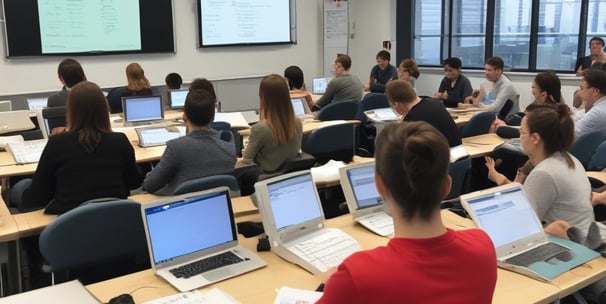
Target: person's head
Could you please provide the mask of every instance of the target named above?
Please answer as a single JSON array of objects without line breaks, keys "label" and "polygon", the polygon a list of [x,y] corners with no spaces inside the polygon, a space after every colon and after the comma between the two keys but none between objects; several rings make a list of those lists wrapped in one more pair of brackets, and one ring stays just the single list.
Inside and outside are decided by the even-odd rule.
[{"label": "person's head", "polygon": [[197,90],[203,90],[207,91],[216,101],[216,94],[212,82],[205,78],[195,78],[190,84],[189,89],[190,91]]},{"label": "person's head", "polygon": [[484,67],[485,71],[485,75],[488,80],[492,82],[496,82],[501,76],[503,72],[504,67],[504,63],[502,59],[500,57],[494,56],[496,57],[491,57],[487,59],[486,59]]},{"label": "person's head", "polygon": [[581,81],[580,88],[577,93],[586,104],[592,105],[598,100],[604,96],[606,96],[606,72],[601,70],[592,69],[588,69],[583,71],[583,77]]},{"label": "person's head", "polygon": [[214,120],[216,100],[210,94],[210,93],[204,90],[190,90],[187,95],[184,106],[184,120],[194,126],[201,127],[209,125]]},{"label": "person's head", "polygon": [[281,76],[274,73],[263,78],[260,84],[259,90],[260,106],[260,119],[265,120],[271,129],[274,139],[279,143],[286,143],[293,139],[296,135],[294,110],[290,98],[290,94],[286,80]]},{"label": "person's head", "polygon": [[78,83],[86,80],[85,74],[79,62],[73,59],[69,58],[61,61],[58,67],[58,74],[59,78],[64,85],[68,88],[72,87]]},{"label": "person's head", "polygon": [[183,82],[182,77],[177,73],[169,73],[165,78],[165,82],[168,89],[180,89]]},{"label": "person's head", "polygon": [[386,200],[390,208],[395,204],[399,217],[409,220],[417,219],[428,221],[439,211],[442,199],[449,193],[451,185],[451,179],[448,173],[450,154],[449,146],[447,140],[437,129],[425,122],[417,121],[418,122],[389,123],[378,135],[375,146],[375,177],[377,189]]},{"label": "person's head", "polygon": [[416,63],[414,59],[410,58],[404,58],[400,63],[398,67],[398,75],[400,80],[402,80],[410,82],[412,78],[417,78],[420,76],[420,72]]},{"label": "person's head", "polygon": [[546,71],[537,74],[534,79],[531,86],[535,102],[542,103],[558,103],[562,101],[561,92],[561,83],[559,78],[554,71]]},{"label": "person's head", "polygon": [[395,111],[401,115],[406,115],[410,110],[414,101],[418,100],[417,99],[416,91],[409,82],[402,80],[392,80],[387,83],[385,89],[385,94],[387,98],[389,103]]},{"label": "person's head", "polygon": [[604,40],[600,37],[592,37],[590,40],[589,50],[590,48],[590,54],[594,56],[598,56],[601,55],[604,49],[605,44]]},{"label": "person's head", "polygon": [[383,70],[389,65],[390,59],[391,57],[389,52],[385,50],[382,50],[378,52],[376,56],[376,62],[380,69]]},{"label": "person's head", "polygon": [[459,76],[461,71],[462,63],[460,59],[456,57],[451,57],[447,59],[446,59],[443,64],[444,67],[445,77],[451,80],[456,80]]},{"label": "person's head", "polygon": [[304,89],[304,75],[302,70],[297,66],[288,66],[284,71],[284,77],[287,79],[290,90],[294,90],[296,89],[300,90]]},{"label": "person's head", "polygon": [[137,91],[151,87],[150,83],[146,77],[143,68],[137,63],[132,63],[126,66],[126,73],[128,84],[129,89]]},{"label": "person's head", "polygon": [[335,60],[334,65],[334,74],[337,76],[347,73],[351,67],[352,62],[350,56],[346,54],[338,54]]},{"label": "person's head", "polygon": [[522,120],[520,128],[520,140],[524,153],[530,156],[542,154],[547,158],[554,153],[559,152],[565,157],[569,166],[573,167],[572,159],[568,156],[567,152],[571,146],[574,139],[574,123],[572,119],[570,110],[566,104],[562,103],[553,106],[539,106],[528,110]]},{"label": "person's head", "polygon": [[86,81],[82,81],[74,86],[69,92],[66,107],[67,132],[77,132],[80,144],[89,152],[93,152],[100,140],[100,133],[111,133],[111,125],[109,119],[109,107],[105,96],[99,86],[94,83]]}]

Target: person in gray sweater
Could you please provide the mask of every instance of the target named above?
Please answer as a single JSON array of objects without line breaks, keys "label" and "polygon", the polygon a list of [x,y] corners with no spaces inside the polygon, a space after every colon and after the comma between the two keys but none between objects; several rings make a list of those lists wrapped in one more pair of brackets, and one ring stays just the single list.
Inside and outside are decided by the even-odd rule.
[{"label": "person in gray sweater", "polygon": [[334,73],[336,77],[329,82],[323,95],[316,103],[312,110],[318,110],[332,102],[345,101],[355,101],[359,102],[361,100],[363,93],[363,85],[357,76],[349,74],[349,70],[351,67],[351,58],[345,54],[339,54],[335,60],[334,67]]},{"label": "person in gray sweater", "polygon": [[143,182],[142,189],[152,193],[169,195],[181,184],[186,181],[207,176],[232,173],[236,160],[234,143],[222,140],[218,131],[211,129],[210,124],[214,120],[215,106],[215,100],[208,92],[201,90],[193,90],[188,93],[185,101],[183,118],[188,130],[187,135],[167,142],[166,149],[159,162],[146,176]]}]

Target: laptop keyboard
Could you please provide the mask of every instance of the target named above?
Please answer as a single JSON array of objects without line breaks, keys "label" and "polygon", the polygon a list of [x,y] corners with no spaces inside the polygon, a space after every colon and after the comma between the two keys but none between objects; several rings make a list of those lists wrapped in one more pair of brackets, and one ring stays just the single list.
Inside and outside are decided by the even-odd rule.
[{"label": "laptop keyboard", "polygon": [[12,142],[7,144],[8,148],[15,159],[16,163],[20,164],[33,163],[38,162],[40,158],[47,141],[45,138],[40,140],[35,140],[19,142]]},{"label": "laptop keyboard", "polygon": [[372,231],[378,234],[383,236],[392,235],[394,232],[393,221],[392,217],[384,213],[374,213],[358,218],[358,222]]},{"label": "laptop keyboard", "polygon": [[321,234],[309,240],[303,241],[293,246],[289,247],[291,251],[323,272],[332,267],[338,266],[344,259],[353,253],[361,249],[357,241],[350,236],[338,230],[336,231],[330,231]]},{"label": "laptop keyboard", "polygon": [[232,252],[228,251],[223,253],[216,255],[200,260],[184,265],[171,269],[169,270],[175,277],[180,278],[187,278],[221,267],[230,265],[238,263],[244,261],[244,260]]},{"label": "laptop keyboard", "polygon": [[552,242],[549,242],[544,244],[522,253],[510,258],[505,261],[510,264],[526,267],[536,262],[546,261],[565,252],[571,251],[565,247]]}]

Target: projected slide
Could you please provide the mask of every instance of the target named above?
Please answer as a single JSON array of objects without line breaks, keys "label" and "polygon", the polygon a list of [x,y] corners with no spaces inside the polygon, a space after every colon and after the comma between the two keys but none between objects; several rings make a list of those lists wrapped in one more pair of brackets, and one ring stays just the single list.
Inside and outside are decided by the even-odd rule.
[{"label": "projected slide", "polygon": [[107,51],[126,51],[141,50],[141,39],[139,7],[139,0],[38,0],[38,7],[40,27],[42,54]]},{"label": "projected slide", "polygon": [[234,44],[290,42],[290,12],[289,1],[283,0],[278,1],[274,0],[201,0],[200,8],[202,41],[203,46]]}]

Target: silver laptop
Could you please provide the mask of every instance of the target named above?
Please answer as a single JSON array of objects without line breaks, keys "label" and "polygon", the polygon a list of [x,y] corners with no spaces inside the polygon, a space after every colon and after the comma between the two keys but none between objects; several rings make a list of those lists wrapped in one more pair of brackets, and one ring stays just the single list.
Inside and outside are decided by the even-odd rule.
[{"label": "silver laptop", "polygon": [[368,119],[373,122],[395,122],[400,120],[400,116],[396,113],[395,113],[391,107],[386,107],[388,108],[381,108],[370,110],[368,110],[364,112]]},{"label": "silver laptop", "polygon": [[27,109],[31,111],[34,111],[39,109],[43,109],[47,107],[48,97],[32,97],[30,98],[26,98]]},{"label": "silver laptop", "polygon": [[198,288],[266,266],[265,262],[252,252],[238,245],[237,234],[228,187],[221,187],[214,189],[161,199],[153,202],[142,204],[142,216],[150,254],[152,269],[156,275],[160,276],[182,292]]},{"label": "silver laptop", "polygon": [[178,138],[185,135],[186,130],[186,126],[167,126],[165,127],[160,126],[156,127],[149,127],[135,128],[138,138],[139,146],[144,147],[149,147],[156,146],[165,145],[167,141]]},{"label": "silver laptop", "polygon": [[22,110],[20,111],[0,112],[0,134],[29,130],[34,129],[35,127],[30,118],[30,111],[26,110]]},{"label": "silver laptop", "polygon": [[312,79],[312,94],[316,94],[320,95],[325,93],[326,88],[331,79],[327,77],[317,77]]},{"label": "silver laptop", "polygon": [[189,91],[189,89],[180,89],[176,90],[169,90],[168,93],[169,100],[170,104],[170,108],[174,110],[179,110],[184,108],[185,100]]},{"label": "silver laptop", "polygon": [[12,104],[11,100],[4,100],[0,101],[0,112],[12,111]]},{"label": "silver laptop", "polygon": [[309,118],[313,119],[313,113],[309,107],[308,103],[304,97],[292,97],[291,100],[295,116],[296,116],[302,119]]},{"label": "silver laptop", "polygon": [[522,189],[521,184],[511,183],[506,185],[466,194],[461,196],[461,203],[467,211],[476,225],[488,234],[495,246],[498,265],[503,268],[512,270],[537,279],[546,280],[546,278],[528,268],[532,264],[540,262],[549,262],[554,259],[565,261],[570,259],[571,252],[570,248],[564,246],[548,240],[540,221]]},{"label": "silver laptop", "polygon": [[346,200],[349,211],[352,215],[354,220],[371,231],[382,236],[388,236],[394,234],[393,220],[390,214],[388,214],[383,205],[383,199],[377,191],[375,183],[375,162],[371,161],[358,164],[350,165],[339,168],[340,181]]},{"label": "silver laptop", "polygon": [[130,97],[122,97],[124,127],[133,126],[139,126],[156,124],[162,122],[164,118],[161,96],[134,96]]},{"label": "silver laptop", "polygon": [[272,251],[287,261],[297,264],[314,274],[325,272],[330,268],[338,266],[346,257],[360,249],[359,243],[350,236],[338,229],[323,227],[324,219],[322,208],[310,171],[306,170],[282,175],[255,183],[255,190],[256,201],[262,218],[264,230],[269,238]]}]

